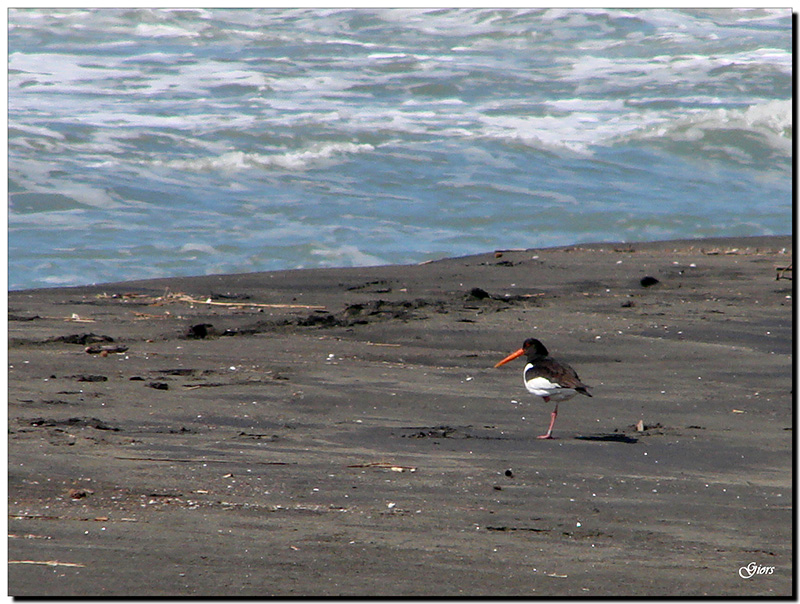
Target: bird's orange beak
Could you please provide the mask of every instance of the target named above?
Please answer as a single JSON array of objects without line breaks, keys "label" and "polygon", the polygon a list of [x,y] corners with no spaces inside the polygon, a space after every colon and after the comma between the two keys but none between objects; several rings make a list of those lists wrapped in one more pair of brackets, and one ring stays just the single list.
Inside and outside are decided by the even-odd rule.
[{"label": "bird's orange beak", "polygon": [[494,367],[496,368],[501,366],[525,354],[525,351],[522,347],[497,363]]}]

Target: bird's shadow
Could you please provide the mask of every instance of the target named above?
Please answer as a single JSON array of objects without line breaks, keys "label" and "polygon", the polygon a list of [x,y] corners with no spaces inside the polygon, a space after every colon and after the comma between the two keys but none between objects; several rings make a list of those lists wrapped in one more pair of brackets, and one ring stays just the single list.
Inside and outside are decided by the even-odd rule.
[{"label": "bird's shadow", "polygon": [[599,433],[601,434],[581,435],[575,436],[575,439],[593,441],[612,442],[616,442],[630,444],[637,443],[639,438],[632,437],[622,433]]}]

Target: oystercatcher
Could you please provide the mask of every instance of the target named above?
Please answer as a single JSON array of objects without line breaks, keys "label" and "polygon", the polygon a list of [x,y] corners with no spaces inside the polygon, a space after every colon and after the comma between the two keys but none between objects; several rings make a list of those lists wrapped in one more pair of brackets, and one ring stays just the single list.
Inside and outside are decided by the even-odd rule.
[{"label": "oystercatcher", "polygon": [[552,400],[556,402],[555,408],[552,412],[550,424],[546,434],[539,436],[540,439],[552,439],[551,433],[557,416],[559,402],[569,400],[578,393],[592,397],[586,385],[581,382],[576,372],[573,368],[550,357],[547,349],[538,339],[530,338],[524,341],[522,347],[497,363],[495,369],[523,355],[527,356],[527,363],[524,369],[524,382],[528,391],[537,396],[541,396],[546,403]]}]

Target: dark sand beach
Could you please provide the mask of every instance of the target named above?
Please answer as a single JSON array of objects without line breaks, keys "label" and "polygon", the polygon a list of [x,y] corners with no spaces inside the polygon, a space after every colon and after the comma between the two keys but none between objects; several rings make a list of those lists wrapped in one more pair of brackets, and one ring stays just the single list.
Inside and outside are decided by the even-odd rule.
[{"label": "dark sand beach", "polygon": [[[9,293],[9,594],[16,596],[791,596],[793,507],[792,272],[777,281],[776,269],[792,262],[792,240],[789,236],[581,246],[497,252],[408,266],[308,270],[156,280]],[[561,403],[552,441],[536,439],[547,428],[552,408],[522,386],[523,359],[493,369],[493,365],[533,336],[576,369],[594,395]]]}]

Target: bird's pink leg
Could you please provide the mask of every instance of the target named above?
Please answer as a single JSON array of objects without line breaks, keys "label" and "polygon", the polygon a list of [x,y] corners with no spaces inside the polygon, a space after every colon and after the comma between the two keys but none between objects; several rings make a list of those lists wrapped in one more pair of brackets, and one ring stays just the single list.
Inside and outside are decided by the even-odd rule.
[{"label": "bird's pink leg", "polygon": [[[538,436],[539,439],[553,439],[551,433],[557,416],[558,406],[557,402],[555,408],[551,415],[551,421],[549,427],[545,435]],[[546,402],[549,402],[549,397],[543,397]]]}]

